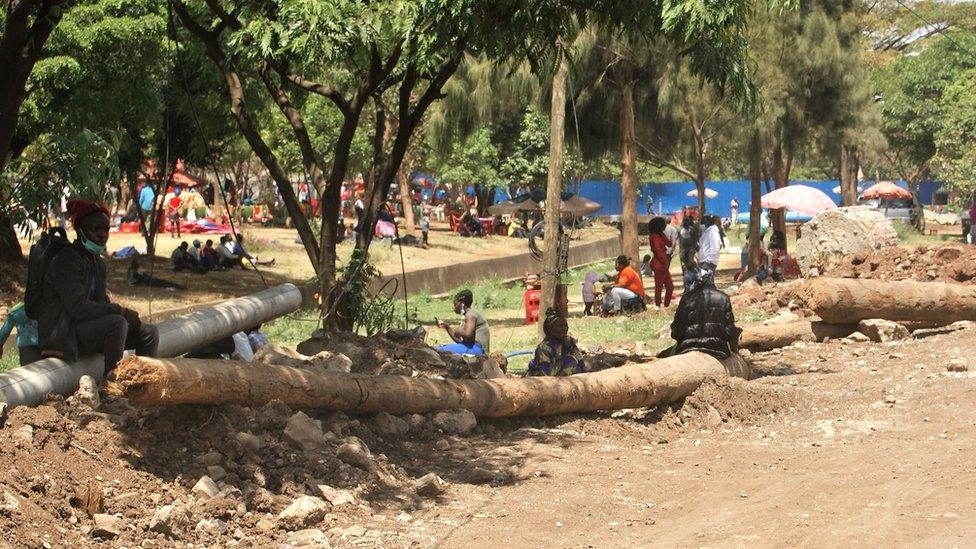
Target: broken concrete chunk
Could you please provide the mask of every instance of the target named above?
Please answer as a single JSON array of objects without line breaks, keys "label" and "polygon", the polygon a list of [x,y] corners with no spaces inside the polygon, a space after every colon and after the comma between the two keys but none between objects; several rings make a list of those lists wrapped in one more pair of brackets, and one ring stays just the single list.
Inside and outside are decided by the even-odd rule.
[{"label": "broken concrete chunk", "polygon": [[80,378],[79,383],[79,388],[76,395],[80,401],[94,410],[97,410],[100,406],[100,398],[97,383],[91,376],[85,375]]},{"label": "broken concrete chunk", "polygon": [[366,470],[371,470],[373,467],[371,456],[368,448],[361,440],[356,437],[348,437],[345,442],[336,449],[336,455],[338,459],[350,465]]},{"label": "broken concrete chunk", "polygon": [[309,549],[332,549],[329,540],[326,534],[320,530],[316,529],[306,529],[291,533],[288,537],[288,544],[296,548]]},{"label": "broken concrete chunk", "polygon": [[433,420],[434,425],[445,432],[453,434],[464,435],[470,433],[477,425],[477,420],[475,415],[471,412],[467,410],[459,410],[455,411],[442,411],[434,415]]},{"label": "broken concrete chunk", "polygon": [[430,473],[414,481],[414,489],[417,494],[421,496],[430,497],[436,496],[442,494],[447,488],[447,483],[434,473]]},{"label": "broken concrete chunk", "polygon": [[284,438],[294,446],[302,450],[311,451],[321,449],[325,444],[321,423],[319,420],[314,420],[302,412],[297,412],[288,419],[284,432]]},{"label": "broken concrete chunk", "polygon": [[297,530],[309,527],[321,521],[325,516],[330,508],[328,503],[319,498],[311,496],[301,496],[295,500],[278,515],[278,527],[288,530]]},{"label": "broken concrete chunk", "polygon": [[399,438],[405,436],[410,429],[409,423],[400,418],[384,412],[375,415],[374,423],[379,434],[385,437],[394,438]]},{"label": "broken concrete chunk", "polygon": [[124,528],[122,519],[113,515],[105,514],[95,514],[93,518],[94,520],[94,526],[90,532],[92,537],[108,540],[113,539],[119,536]]},{"label": "broken concrete chunk", "polygon": [[909,330],[904,326],[896,322],[882,319],[868,319],[860,321],[858,326],[859,332],[868,337],[871,341],[878,342],[885,342],[906,339],[910,336]]},{"label": "broken concrete chunk", "polygon": [[177,502],[173,504],[164,506],[157,510],[150,521],[149,530],[172,538],[176,538],[190,526],[190,513],[181,503]]},{"label": "broken concrete chunk", "polygon": [[201,499],[209,499],[215,497],[220,491],[220,489],[211,477],[204,475],[206,476],[201,477],[191,490],[192,493]]}]

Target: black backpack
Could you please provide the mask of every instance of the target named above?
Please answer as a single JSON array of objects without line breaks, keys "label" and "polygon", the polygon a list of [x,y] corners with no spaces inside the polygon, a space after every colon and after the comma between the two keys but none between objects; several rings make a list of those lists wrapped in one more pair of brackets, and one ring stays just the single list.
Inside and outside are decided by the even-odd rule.
[{"label": "black backpack", "polygon": [[39,319],[42,299],[42,287],[46,270],[52,260],[61,250],[70,245],[65,229],[61,227],[53,227],[47,232],[42,234],[39,240],[29,249],[27,276],[24,299],[24,307],[26,315],[30,318],[35,320]]}]

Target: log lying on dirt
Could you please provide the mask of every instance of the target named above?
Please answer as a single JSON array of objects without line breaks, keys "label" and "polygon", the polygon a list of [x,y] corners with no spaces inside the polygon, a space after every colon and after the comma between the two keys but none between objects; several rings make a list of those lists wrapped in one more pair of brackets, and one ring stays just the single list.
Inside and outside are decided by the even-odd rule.
[{"label": "log lying on dirt", "polygon": [[837,324],[847,324],[869,319],[882,319],[894,321],[928,321],[946,324],[962,320],[976,320],[976,286],[932,282],[902,281],[889,282],[861,279],[814,278],[803,283],[797,291],[797,297],[826,322]]},{"label": "log lying on dirt", "polygon": [[483,417],[538,416],[653,406],[678,400],[690,395],[705,379],[733,375],[749,379],[751,371],[741,358],[724,363],[703,353],[690,353],[644,364],[634,364],[593,373],[564,377],[505,378],[484,380],[455,380],[385,375],[376,376],[307,370],[293,367],[215,360],[129,358],[120,363],[116,379],[108,390],[140,405],[160,405],[195,404],[260,406],[275,398],[294,408],[315,408],[356,413],[388,413],[397,415],[463,408]]},{"label": "log lying on dirt", "polygon": [[787,346],[797,341],[816,342],[823,341],[827,338],[836,339],[847,337],[857,330],[857,324],[832,324],[818,321],[814,322],[803,320],[799,320],[782,324],[756,324],[744,326],[740,339],[739,347],[754,352],[762,352]]},{"label": "log lying on dirt", "polygon": [[[158,355],[166,357],[176,356],[208,343],[228,337],[237,332],[295,311],[300,307],[302,298],[300,290],[292,284],[282,284],[251,295],[227,301],[210,308],[199,311],[158,324],[159,336]],[[10,408],[23,405],[34,406],[42,402],[49,393],[68,395],[77,390],[80,378],[87,374],[100,381],[103,376],[104,362],[101,354],[82,357],[78,362],[70,363],[54,358],[44,359],[0,374],[0,400]]]}]

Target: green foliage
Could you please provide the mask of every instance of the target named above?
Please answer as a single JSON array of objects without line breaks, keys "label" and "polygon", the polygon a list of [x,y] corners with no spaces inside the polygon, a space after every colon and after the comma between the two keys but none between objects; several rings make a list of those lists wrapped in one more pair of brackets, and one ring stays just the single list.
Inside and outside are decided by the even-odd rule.
[{"label": "green foliage", "polygon": [[29,229],[28,220],[40,226],[46,220],[51,207],[59,207],[63,189],[69,190],[72,196],[104,201],[110,196],[110,184],[118,180],[117,143],[113,143],[90,131],[85,130],[70,138],[50,134],[39,137],[16,159],[10,163],[4,173],[0,175],[0,214],[10,218],[13,223]]},{"label": "green foliage", "polygon": [[956,80],[946,88],[941,107],[943,114],[943,122],[936,134],[935,142],[937,150],[936,163],[952,187],[968,196],[976,190],[976,84],[970,71],[961,71]]},{"label": "green foliage", "polygon": [[436,159],[434,166],[442,181],[464,185],[477,183],[482,186],[489,187],[500,187],[504,182],[499,175],[499,152],[497,146],[492,142],[489,128],[483,128],[460,141],[451,151],[447,157]]},{"label": "green foliage", "polygon": [[328,301],[336,304],[335,313],[345,316],[351,323],[353,331],[360,332],[371,335],[384,332],[397,326],[393,297],[381,292],[371,292],[372,285],[382,276],[377,268],[369,262],[367,257],[358,248],[353,253],[340,278],[340,285],[336,287],[337,295]]}]

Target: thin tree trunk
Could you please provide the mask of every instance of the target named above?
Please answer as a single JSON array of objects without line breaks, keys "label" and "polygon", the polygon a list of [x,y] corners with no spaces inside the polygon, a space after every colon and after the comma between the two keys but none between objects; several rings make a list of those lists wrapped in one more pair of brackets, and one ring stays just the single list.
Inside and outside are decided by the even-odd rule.
[{"label": "thin tree trunk", "polygon": [[[783,156],[782,144],[777,142],[773,148],[772,161],[772,167],[773,177],[775,184],[775,189],[785,188],[788,184],[786,169]],[[785,237],[786,231],[786,212],[785,208],[770,210],[770,216],[771,222],[775,231],[780,231]],[[785,249],[786,241],[784,238],[783,243]]]},{"label": "thin tree trunk", "polygon": [[857,198],[857,181],[858,165],[857,148],[853,145],[842,145],[840,157],[840,172],[841,206],[855,206]]},{"label": "thin tree trunk", "polygon": [[415,230],[415,222],[413,203],[410,190],[410,176],[409,178],[410,167],[406,161],[397,173],[397,180],[400,197],[401,206],[403,210],[404,228],[404,234],[414,235]]},{"label": "thin tree trunk", "polygon": [[[563,55],[552,81],[552,92],[550,112],[550,143],[545,212],[545,230],[542,287],[539,309],[541,319],[549,307],[555,307],[556,291],[559,281],[558,264],[560,232],[559,228],[562,184],[565,120],[565,97],[568,72],[568,61]],[[543,321],[538,323],[538,334],[543,335]]]},{"label": "thin tree trunk", "polygon": [[760,150],[759,139],[754,134],[752,143],[749,148],[749,170],[751,186],[750,218],[748,236],[748,255],[749,259],[747,275],[754,276],[758,270],[760,259],[760,228],[762,211],[761,207],[762,185]]},{"label": "thin tree trunk", "polygon": [[636,155],[634,90],[633,79],[622,85],[621,92],[620,120],[621,136],[621,164],[622,168],[621,185],[621,194],[622,254],[627,256],[633,264],[640,261],[639,250],[637,203],[637,179],[635,163]]}]

